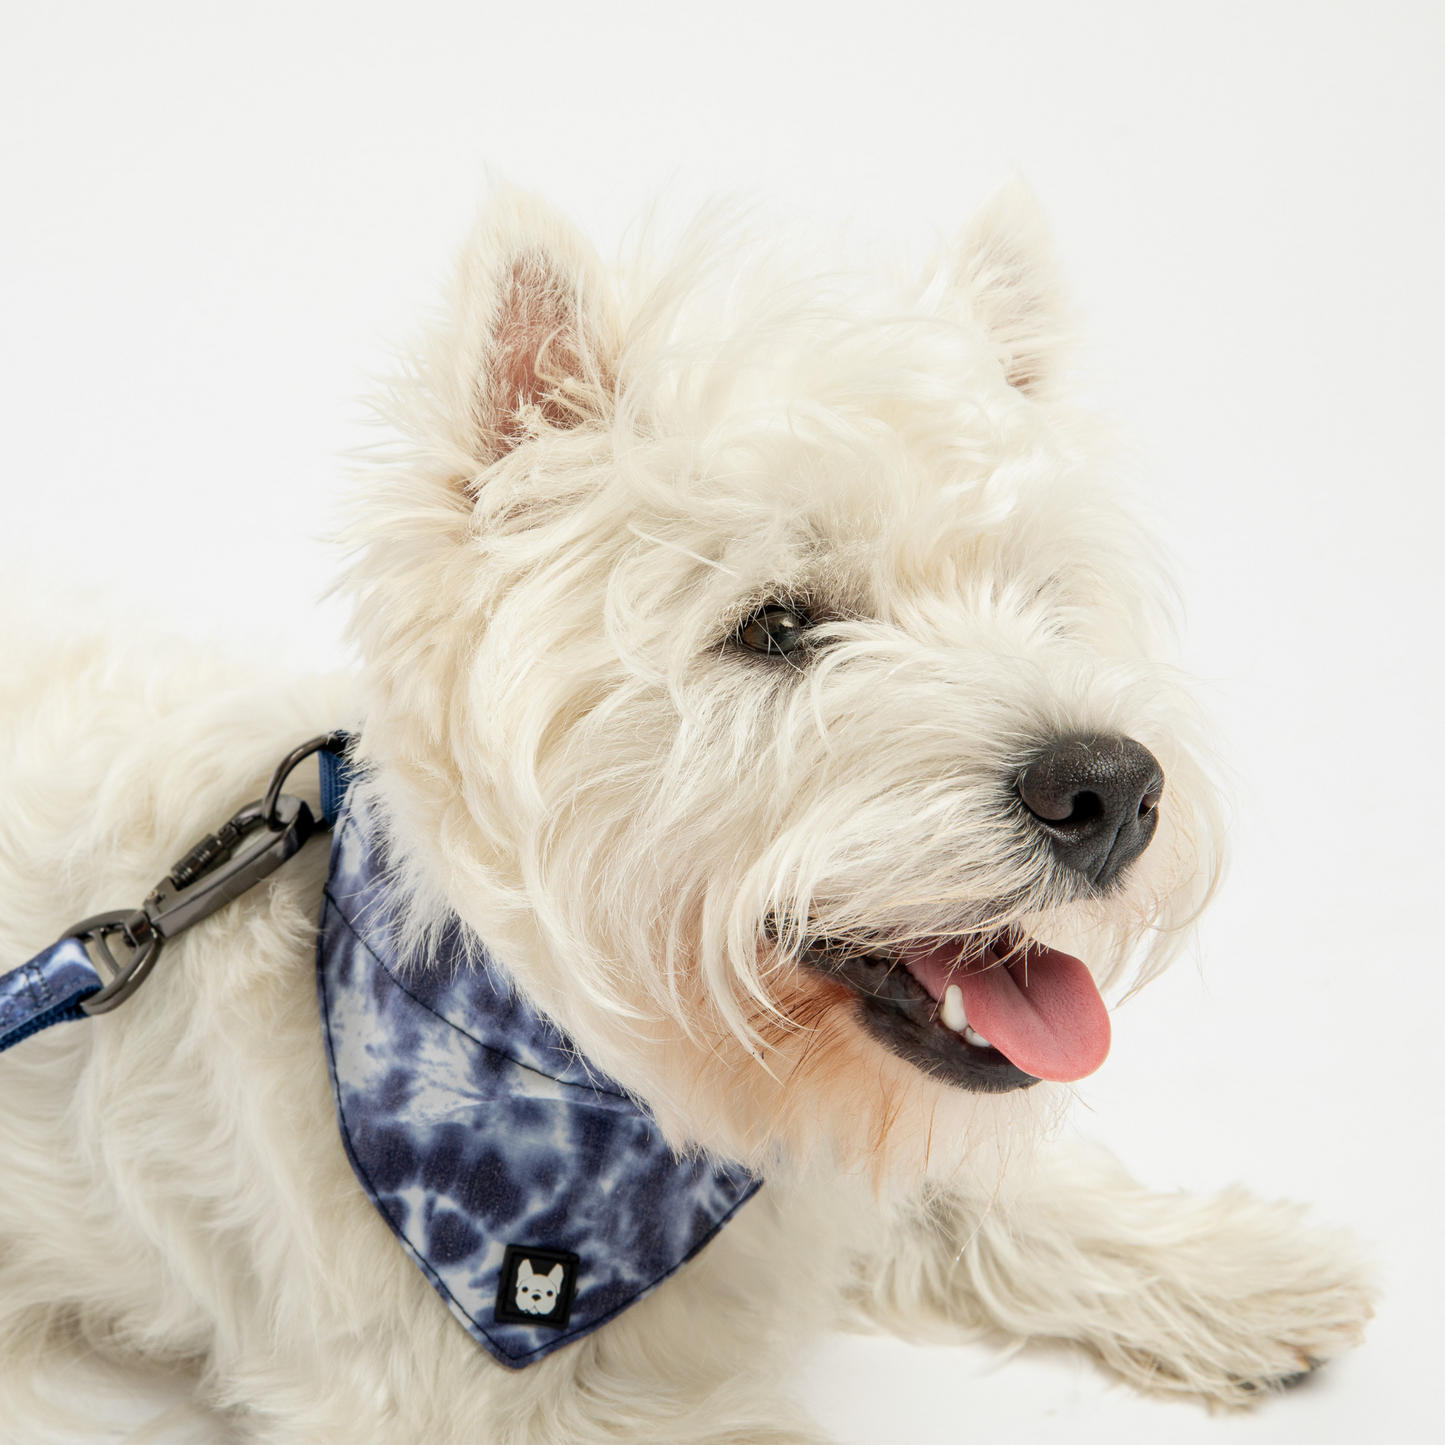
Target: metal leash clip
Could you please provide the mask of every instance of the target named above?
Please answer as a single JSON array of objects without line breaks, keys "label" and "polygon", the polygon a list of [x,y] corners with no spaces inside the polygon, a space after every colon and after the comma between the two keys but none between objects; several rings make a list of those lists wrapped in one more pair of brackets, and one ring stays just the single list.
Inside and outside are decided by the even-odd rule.
[{"label": "metal leash clip", "polygon": [[[79,1003],[88,1016],[108,1012],[129,998],[152,971],[164,941],[197,924],[263,880],[298,852],[319,825],[307,802],[281,791],[290,773],[303,759],[319,751],[341,752],[350,738],[345,733],[331,733],[311,739],[293,750],[276,768],[263,798],[243,807],[214,834],[209,834],[194,845],[155,886],[138,910],[102,913],[80,921],[61,936],[81,939],[107,980],[102,989]],[[110,946],[118,938],[129,953],[118,961]]]}]

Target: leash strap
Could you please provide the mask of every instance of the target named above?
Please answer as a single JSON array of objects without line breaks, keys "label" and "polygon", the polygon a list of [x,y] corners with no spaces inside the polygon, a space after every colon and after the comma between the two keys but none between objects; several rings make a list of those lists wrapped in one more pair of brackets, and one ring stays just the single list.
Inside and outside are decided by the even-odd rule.
[{"label": "leash strap", "polygon": [[[72,926],[61,939],[0,979],[0,1053],[49,1026],[109,1011],[130,997],[154,968],[164,943],[239,897],[296,854],[313,833],[331,829],[352,776],[345,755],[352,736],[340,730],[308,740],[288,754],[276,768],[264,797],[240,810],[217,831],[198,841],[155,887],[139,909],[98,914]],[[319,753],[322,817],[318,821],[304,801],[281,792],[288,776],[305,757]]]},{"label": "leash strap", "polygon": [[37,1032],[59,1022],[85,1017],[80,1003],[100,991],[105,983],[92,963],[81,939],[67,936],[0,979],[0,1052]]}]

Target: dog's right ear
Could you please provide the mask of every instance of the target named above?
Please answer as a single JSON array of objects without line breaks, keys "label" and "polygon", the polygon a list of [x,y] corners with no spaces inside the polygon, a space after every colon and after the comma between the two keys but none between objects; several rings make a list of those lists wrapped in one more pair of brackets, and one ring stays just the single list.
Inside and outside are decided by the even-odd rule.
[{"label": "dog's right ear", "polygon": [[1015,179],[998,190],[971,219],[946,261],[954,288],[985,335],[996,345],[1007,381],[1023,394],[1041,398],[1053,392],[1065,374],[1073,348],[1073,329],[1068,298],[1049,225],[1036,199],[1023,180]]},{"label": "dog's right ear", "polygon": [[453,289],[448,345],[451,356],[445,406],[453,437],[481,471],[524,442],[549,430],[565,430],[604,418],[610,412],[619,342],[616,309],[606,274],[596,253],[579,231],[531,196],[510,189],[495,195],[464,248]]}]

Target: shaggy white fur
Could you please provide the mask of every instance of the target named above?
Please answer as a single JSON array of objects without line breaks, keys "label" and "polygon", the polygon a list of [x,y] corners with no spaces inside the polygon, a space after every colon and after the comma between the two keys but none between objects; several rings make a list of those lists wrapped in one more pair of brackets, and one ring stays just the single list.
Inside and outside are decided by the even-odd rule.
[{"label": "shaggy white fur", "polygon": [[[496,1366],[458,1327],[355,1182],[339,1141],[317,1016],[313,955],[324,847],[174,944],[141,994],[115,1014],[32,1038],[0,1060],[0,1339],[7,1419],[18,1419],[28,1372],[80,1345],[195,1370],[200,1396],[255,1440],[290,1442],[802,1442],[820,1437],[784,1403],[788,1350],[806,1331],[838,1322],[933,1339],[971,1333],[1078,1342],[1137,1385],[1239,1403],[1355,1343],[1370,1312],[1366,1277],[1348,1241],[1301,1225],[1294,1207],[1146,1195],[1106,1160],[1044,1148],[1068,1086],[976,1094],[918,1069],[861,1024],[856,995],[806,957],[819,939],[860,948],[1024,933],[1084,958],[1103,987],[1149,977],[1176,952],[1218,875],[1218,823],[1196,716],[1166,653],[1168,590],[1156,549],[1114,487],[1108,430],[1066,402],[1068,318],[1047,233],[1024,190],[1004,191],[916,285],[886,285],[743,240],[716,217],[696,225],[673,260],[605,269],[575,231],[522,195],[496,199],[464,251],[450,301],[383,400],[401,437],[359,486],[348,537],[360,678],[282,679],[173,645],[162,668],[112,645],[12,623],[1,667],[0,959],[18,964],[79,916],[139,899],[172,858],[262,789],[273,760],[306,735],[352,725],[408,889],[405,940],[418,969],[436,924],[453,910],[589,1057],[648,1104],[673,1145],[749,1163],[768,1184],[680,1275],[596,1333],[519,1373]],[[1142,741],[1166,772],[1158,836],[1111,893],[1080,888],[1021,812],[1013,787],[1025,760],[1052,738],[1109,734]],[[805,648],[783,657],[739,647],[739,629],[766,604],[785,604],[808,623]]]}]

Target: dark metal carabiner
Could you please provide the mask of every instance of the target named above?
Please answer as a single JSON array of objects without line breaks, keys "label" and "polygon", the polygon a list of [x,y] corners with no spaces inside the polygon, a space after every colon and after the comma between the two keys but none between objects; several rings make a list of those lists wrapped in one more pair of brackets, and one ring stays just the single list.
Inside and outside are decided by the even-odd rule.
[{"label": "dark metal carabiner", "polygon": [[172,938],[219,910],[268,876],[301,849],[317,825],[308,804],[293,796],[281,794],[267,816],[261,803],[250,804],[226,824],[236,838],[227,850],[196,874],[182,870],[179,864],[149,893],[142,908],[154,931],[163,939]]},{"label": "dark metal carabiner", "polygon": [[[214,834],[209,834],[192,847],[153,888],[139,911],[98,914],[75,925],[64,936],[81,938],[108,977],[102,989],[79,1004],[86,1014],[104,1013],[129,998],[153,969],[163,942],[202,921],[257,884],[297,853],[319,825],[305,801],[280,792],[290,773],[306,756],[321,750],[338,751],[345,745],[345,734],[331,733],[314,738],[292,751],[275,770],[264,798],[245,806]],[[109,942],[118,935],[131,951],[122,962],[112,954]]]}]

